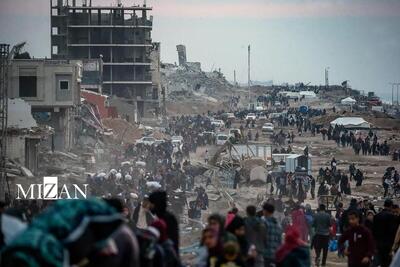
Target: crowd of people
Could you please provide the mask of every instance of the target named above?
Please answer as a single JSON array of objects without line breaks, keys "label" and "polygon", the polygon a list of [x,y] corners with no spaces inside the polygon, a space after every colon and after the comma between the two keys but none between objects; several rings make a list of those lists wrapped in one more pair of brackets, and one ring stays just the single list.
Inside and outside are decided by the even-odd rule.
[{"label": "crowd of people", "polygon": [[345,127],[337,125],[334,126],[330,125],[328,129],[324,128],[321,131],[321,133],[323,140],[334,140],[339,147],[352,147],[356,155],[360,155],[360,153],[363,155],[375,155],[388,156],[390,152],[390,147],[386,140],[379,142],[379,139],[376,133],[371,130],[364,136],[361,132],[357,133],[347,129]]},{"label": "crowd of people", "polygon": [[[244,212],[233,207],[226,215],[213,214],[208,217],[207,224],[202,231],[199,247],[196,251],[196,261],[190,266],[203,267],[217,267],[224,266],[239,267],[280,266],[311,266],[312,261],[318,266],[326,266],[329,250],[333,257],[348,257],[348,267],[377,266],[388,267],[400,264],[400,208],[389,199],[384,200],[383,208],[377,208],[374,203],[366,199],[359,201],[353,198],[346,210],[342,202],[336,205],[335,210],[328,210],[324,204],[320,204],[317,210],[313,211],[310,206],[291,200],[283,203],[282,198],[275,199],[271,197],[258,210],[256,206],[248,206]],[[38,214],[28,215],[25,208],[8,207],[2,202],[0,206],[0,217],[2,224],[0,234],[1,266],[66,266],[61,264],[67,262],[72,265],[85,262],[85,266],[157,266],[174,267],[182,266],[179,244],[179,223],[175,216],[168,209],[167,193],[163,191],[156,191],[145,197],[130,217],[127,201],[121,199],[111,198],[80,200],[63,200],[47,203]],[[52,246],[52,252],[48,251],[47,246]]]},{"label": "crowd of people", "polygon": [[94,198],[78,200],[59,200],[54,202],[48,201],[45,207],[41,207],[41,212],[32,217],[28,222],[26,208],[9,207],[3,202],[0,206],[0,220],[2,226],[0,230],[0,266],[10,267],[63,266],[91,266],[124,267],[151,266],[178,267],[182,266],[179,253],[179,224],[175,216],[167,210],[167,193],[163,191],[155,191],[148,196],[137,209],[136,222],[129,215],[128,203],[119,198]]},{"label": "crowd of people", "polygon": [[256,206],[248,206],[244,217],[238,214],[237,208],[232,209],[225,217],[215,213],[208,218],[208,226],[202,231],[201,246],[195,266],[203,267],[210,266],[301,266],[311,266],[311,249],[315,250],[314,266],[326,266],[329,251],[337,253],[334,257],[348,257],[348,267],[379,266],[385,267],[398,266],[400,258],[398,250],[400,243],[400,211],[399,206],[394,204],[392,200],[388,199],[384,202],[384,207],[379,210],[368,200],[359,201],[352,199],[348,208],[344,210],[343,203],[337,204],[336,211],[328,210],[324,204],[320,204],[316,212],[312,211],[310,207],[305,207],[298,203],[286,207],[283,217],[278,216],[280,212],[275,209],[275,205],[281,205],[271,200],[263,204],[262,208],[258,212]]},{"label": "crowd of people", "polygon": [[[214,144],[214,134],[217,128],[207,115],[172,117],[164,134],[183,138],[178,142],[167,140],[149,145],[141,143],[127,146],[124,155],[115,158],[114,167],[87,176],[91,196],[98,196],[87,200],[51,201],[21,201],[11,207],[0,202],[0,266],[12,267],[63,266],[130,266],[179,267],[184,265],[180,249],[179,219],[187,206],[189,219],[202,219],[199,211],[208,209],[209,201],[206,189],[211,182],[207,181],[205,185],[196,187],[194,179],[200,172],[191,164],[190,152],[195,153],[199,147]],[[209,216],[202,230],[199,245],[194,251],[196,258],[190,265],[196,267],[291,267],[323,266],[327,264],[329,250],[333,257],[348,257],[348,267],[400,267],[400,208],[390,198],[385,201],[382,208],[376,207],[376,201],[351,199],[350,204],[345,208],[343,195],[351,195],[351,181],[355,181],[355,186],[361,186],[365,178],[362,170],[353,164],[349,164],[348,171],[339,169],[337,160],[333,157],[329,167],[319,169],[316,179],[304,168],[298,167],[295,172],[266,172],[266,191],[270,198],[260,205],[251,205],[240,211],[234,207],[226,214],[216,213]],[[365,137],[339,126],[325,128],[312,122],[311,117],[326,115],[327,110],[289,108],[287,113],[271,120],[283,127],[296,127],[298,136],[309,131],[313,136],[320,133],[324,139],[333,140],[341,147],[352,147],[357,155],[389,155],[390,148],[386,141],[379,141],[376,133],[370,131]],[[282,147],[274,149],[273,153],[291,153],[296,134],[292,131],[281,130],[271,135],[271,142]],[[382,178],[384,197],[393,197],[397,191],[400,196],[399,175],[395,167],[387,168]],[[327,206],[321,202],[315,211],[305,200],[324,196],[334,196],[334,202]],[[247,131],[246,141],[259,139],[259,133],[253,134],[250,128],[255,128],[255,122],[247,121],[246,126],[240,126],[241,137]],[[288,98],[277,96],[265,101],[272,105],[276,100],[288,105]],[[234,190],[241,179],[237,169],[234,173]],[[204,160],[207,165],[211,156],[206,149]],[[194,198],[190,201],[186,200],[187,190]],[[285,164],[284,160],[275,163],[282,169]],[[396,150],[393,154],[393,160],[400,159]],[[308,158],[308,145],[303,155]],[[244,118],[244,112],[238,118]],[[230,127],[229,120],[225,127]]]}]

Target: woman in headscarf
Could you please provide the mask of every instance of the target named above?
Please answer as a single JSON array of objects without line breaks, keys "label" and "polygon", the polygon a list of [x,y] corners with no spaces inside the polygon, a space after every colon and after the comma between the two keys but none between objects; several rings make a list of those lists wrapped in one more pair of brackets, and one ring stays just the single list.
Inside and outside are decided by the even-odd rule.
[{"label": "woman in headscarf", "polygon": [[236,215],[226,228],[226,230],[234,235],[237,239],[240,249],[240,256],[242,260],[246,263],[246,266],[253,266],[255,262],[255,259],[257,255],[257,253],[254,245],[252,246],[251,246],[246,238],[245,223],[244,219],[237,215]]},{"label": "woman in headscarf", "polygon": [[222,243],[224,243],[228,241],[237,241],[236,237],[232,234],[229,232],[225,231],[225,222],[224,218],[220,215],[216,213],[215,214],[211,214],[208,218],[208,226],[213,229],[218,233],[219,238]]},{"label": "woman in headscarf", "polygon": [[308,241],[308,236],[309,230],[308,232],[308,227],[304,211],[303,210],[299,204],[296,204],[295,208],[292,212],[291,214],[292,218],[292,224],[297,226],[301,234],[301,239],[306,242]]},{"label": "woman in headscarf", "polygon": [[210,227],[208,227],[203,230],[201,240],[201,247],[199,251],[197,260],[196,267],[212,267],[216,265],[218,258],[223,252],[223,244],[216,230]]},{"label": "woman in headscarf", "polygon": [[285,241],[283,245],[279,248],[276,254],[276,259],[277,267],[294,267],[292,266],[301,267],[307,267],[311,266],[310,250],[306,243],[300,237],[299,229],[295,226],[289,226],[286,231],[285,236]]}]

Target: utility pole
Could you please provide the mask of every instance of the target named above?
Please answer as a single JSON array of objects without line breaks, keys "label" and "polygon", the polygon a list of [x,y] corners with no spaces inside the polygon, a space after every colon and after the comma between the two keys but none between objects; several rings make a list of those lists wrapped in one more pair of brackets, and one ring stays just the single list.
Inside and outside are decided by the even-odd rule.
[{"label": "utility pole", "polygon": [[399,87],[400,83],[396,83],[396,87],[397,91],[396,97],[397,101],[396,99],[396,105],[399,106]]},{"label": "utility pole", "polygon": [[389,84],[393,85],[392,86],[392,105],[393,107],[395,100],[394,102],[395,97],[394,90],[396,85],[396,104],[398,107],[399,103],[399,89],[400,83],[398,82],[394,82]]},{"label": "utility pole", "polygon": [[235,87],[237,83],[236,80],[236,70],[234,70],[234,85]]},{"label": "utility pole", "polygon": [[248,90],[249,104],[251,103],[250,92],[250,86],[251,82],[250,77],[250,53],[251,49],[249,44],[248,47]]},{"label": "utility pole", "polygon": [[391,102],[393,107],[394,101],[394,83],[390,84],[392,85],[392,101]]},{"label": "utility pole", "polygon": [[325,85],[327,91],[329,88],[329,67],[326,67],[325,70]]},{"label": "utility pole", "polygon": [[5,201],[6,199],[6,188],[8,184],[7,182],[6,161],[7,153],[6,155],[7,147],[7,130],[8,108],[8,98],[7,94],[8,88],[8,81],[9,59],[10,59],[9,54],[10,52],[8,44],[0,44],[0,124],[1,128],[0,139],[0,200]]}]

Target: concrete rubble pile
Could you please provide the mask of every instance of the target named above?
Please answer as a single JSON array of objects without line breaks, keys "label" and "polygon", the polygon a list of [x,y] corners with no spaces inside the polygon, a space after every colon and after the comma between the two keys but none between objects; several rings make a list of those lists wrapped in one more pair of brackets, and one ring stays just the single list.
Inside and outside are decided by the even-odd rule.
[{"label": "concrete rubble pile", "polygon": [[108,119],[103,119],[103,122],[104,126],[112,130],[114,140],[119,143],[122,143],[127,144],[125,143],[131,144],[135,143],[136,140],[142,137],[144,130],[139,128],[138,126],[130,123],[124,119],[118,118],[106,118]]},{"label": "concrete rubble pile", "polygon": [[81,129],[79,137],[79,142],[83,145],[91,147],[94,147],[99,145],[103,146],[104,139],[112,135],[112,131],[104,126],[101,120],[99,112],[97,106],[89,104],[83,104],[80,109],[79,116],[76,118],[81,121]]},{"label": "concrete rubble pile", "polygon": [[86,163],[87,161],[82,157],[70,152],[53,151],[48,151],[42,150],[39,155],[40,162],[41,166],[39,174],[43,176],[55,176],[77,178],[83,178],[87,167]]},{"label": "concrete rubble pile", "polygon": [[28,177],[30,178],[34,176],[30,170],[25,167],[21,165],[17,162],[13,160],[9,159],[7,159],[5,166],[5,170],[9,178],[20,177]]},{"label": "concrete rubble pile", "polygon": [[202,71],[200,65],[186,63],[181,66],[176,66],[172,64],[164,64],[161,69],[162,77],[162,84],[166,89],[168,98],[173,99],[180,97],[178,96],[187,97],[197,97],[202,96],[207,97],[217,97],[220,93],[232,91],[233,87],[225,78],[222,73],[217,71],[207,72]]}]

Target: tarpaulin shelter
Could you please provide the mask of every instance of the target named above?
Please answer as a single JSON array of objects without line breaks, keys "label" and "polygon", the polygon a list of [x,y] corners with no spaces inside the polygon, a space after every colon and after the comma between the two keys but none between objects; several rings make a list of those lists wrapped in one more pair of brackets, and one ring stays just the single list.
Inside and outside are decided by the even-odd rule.
[{"label": "tarpaulin shelter", "polygon": [[371,126],[371,124],[360,117],[341,117],[336,119],[331,122],[331,125],[334,126],[338,125],[339,126],[343,126],[347,129],[369,129]]},{"label": "tarpaulin shelter", "polygon": [[345,98],[341,100],[341,104],[346,105],[353,105],[357,103],[357,101],[351,97],[346,97],[348,98]]},{"label": "tarpaulin shelter", "polygon": [[305,97],[303,98],[308,99],[317,98],[317,96],[315,92],[311,91],[300,91],[299,93],[300,97]]}]

